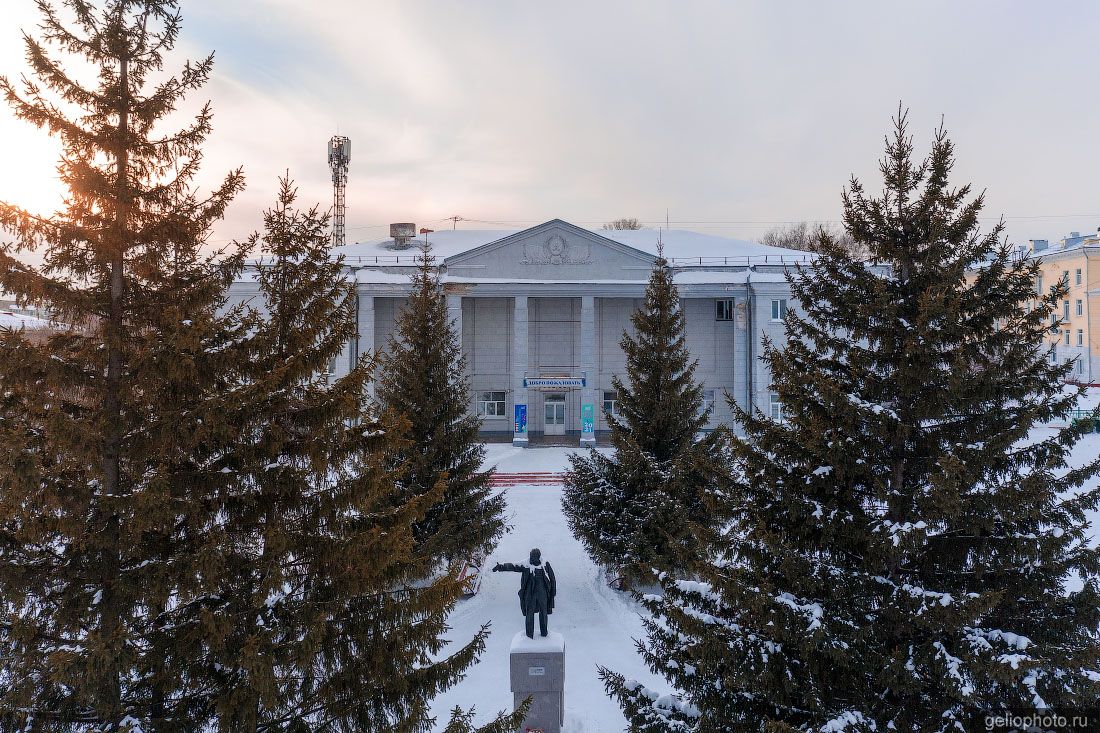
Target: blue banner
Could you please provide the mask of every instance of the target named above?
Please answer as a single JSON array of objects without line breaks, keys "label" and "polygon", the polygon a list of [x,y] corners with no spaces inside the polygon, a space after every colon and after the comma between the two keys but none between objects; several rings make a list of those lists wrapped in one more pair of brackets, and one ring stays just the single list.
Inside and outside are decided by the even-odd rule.
[{"label": "blue banner", "polygon": [[581,410],[582,428],[582,434],[594,434],[594,407],[592,403],[582,404]]},{"label": "blue banner", "polygon": [[586,379],[583,377],[579,378],[569,377],[556,377],[528,378],[524,377],[523,386],[527,388],[582,388],[586,386]]},{"label": "blue banner", "polygon": [[514,411],[515,417],[514,430],[515,434],[522,434],[526,433],[527,423],[527,404],[514,404]]}]

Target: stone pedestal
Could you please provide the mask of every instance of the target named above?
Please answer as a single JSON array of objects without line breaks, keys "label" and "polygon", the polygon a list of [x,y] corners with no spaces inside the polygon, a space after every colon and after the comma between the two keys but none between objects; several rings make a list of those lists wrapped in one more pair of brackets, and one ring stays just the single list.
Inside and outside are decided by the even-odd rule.
[{"label": "stone pedestal", "polygon": [[564,663],[565,641],[561,633],[552,632],[546,637],[536,636],[531,640],[523,632],[517,632],[512,641],[510,652],[510,677],[515,709],[529,696],[533,699],[519,733],[529,730],[538,730],[544,733],[560,733],[564,718]]}]

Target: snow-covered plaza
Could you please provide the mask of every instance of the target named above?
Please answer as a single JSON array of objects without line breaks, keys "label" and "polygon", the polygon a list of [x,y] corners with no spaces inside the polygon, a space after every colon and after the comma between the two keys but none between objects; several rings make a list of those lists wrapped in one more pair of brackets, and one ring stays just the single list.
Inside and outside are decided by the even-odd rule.
[{"label": "snow-covered plaza", "polygon": [[[561,484],[507,486],[508,518],[511,529],[486,563],[486,570],[496,562],[521,562],[532,547],[539,547],[556,572],[558,587],[557,606],[550,620],[550,629],[566,635],[565,731],[569,733],[615,733],[627,725],[618,706],[604,692],[596,667],[600,664],[657,690],[669,690],[669,685],[646,670],[636,652],[633,640],[645,638],[639,615],[643,611],[627,594],[607,588],[602,574],[570,532],[561,510]],[[499,710],[511,708],[512,695],[508,687],[508,652],[513,635],[523,627],[516,594],[519,579],[514,574],[485,572],[479,594],[460,603],[452,615],[449,638],[456,644],[468,641],[485,622],[493,623],[486,650],[462,682],[435,699],[433,710],[438,719],[445,720],[451,707],[477,705],[477,722],[487,722]],[[501,474],[558,473],[568,469],[568,456],[581,450],[557,447],[523,449],[504,444],[487,444],[486,464]],[[1100,453],[1100,433],[1085,437],[1075,448],[1071,465],[1078,466]],[[1035,440],[1051,436],[1054,427],[1033,430]],[[1092,405],[1100,394],[1100,389],[1092,389],[1082,405]],[[1093,517],[1092,534],[1096,537],[1099,517]]]}]

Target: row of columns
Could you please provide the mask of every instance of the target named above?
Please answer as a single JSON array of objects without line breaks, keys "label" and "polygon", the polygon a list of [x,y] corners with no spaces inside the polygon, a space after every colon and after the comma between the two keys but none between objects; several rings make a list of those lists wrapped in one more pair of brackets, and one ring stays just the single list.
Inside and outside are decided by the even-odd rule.
[{"label": "row of columns", "polygon": [[[527,296],[514,296],[512,360],[513,406],[513,445],[523,447],[529,446],[529,423],[536,417],[531,414],[529,401],[530,393],[524,382],[530,367],[529,350],[529,312]],[[595,334],[595,309],[593,296],[582,296],[580,319],[581,340],[578,366],[585,382],[581,390],[581,425],[580,446],[595,445],[595,433],[596,404],[598,373],[597,368]]]},{"label": "row of columns", "polygon": [[[530,366],[529,351],[529,312],[527,296],[515,296],[511,369],[511,379],[513,391],[513,445],[525,447],[529,444],[529,423],[538,418],[529,411],[530,390],[523,384]],[[597,355],[594,296],[581,296],[579,370],[586,379],[581,391],[580,446],[595,445],[595,427],[599,406]],[[360,295],[358,306],[358,344],[375,344],[375,313],[373,296]],[[462,332],[462,295],[447,295],[447,314],[460,340]],[[361,346],[354,359],[371,348]],[[373,381],[368,388],[373,398],[374,392]],[[753,367],[750,351],[748,369]]]}]

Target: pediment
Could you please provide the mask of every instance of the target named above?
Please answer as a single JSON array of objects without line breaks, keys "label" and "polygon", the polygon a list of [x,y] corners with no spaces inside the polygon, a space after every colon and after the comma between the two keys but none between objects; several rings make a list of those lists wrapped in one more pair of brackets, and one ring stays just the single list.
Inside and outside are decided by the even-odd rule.
[{"label": "pediment", "polygon": [[653,255],[560,220],[554,220],[446,258],[445,263],[449,274],[470,277],[562,280],[601,279],[639,279],[639,270],[648,271],[655,259]]}]

